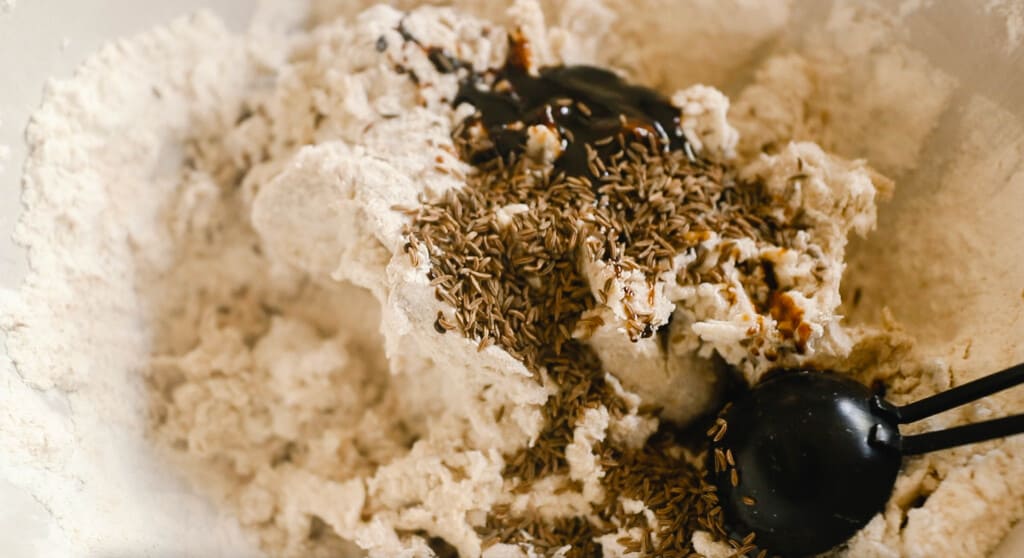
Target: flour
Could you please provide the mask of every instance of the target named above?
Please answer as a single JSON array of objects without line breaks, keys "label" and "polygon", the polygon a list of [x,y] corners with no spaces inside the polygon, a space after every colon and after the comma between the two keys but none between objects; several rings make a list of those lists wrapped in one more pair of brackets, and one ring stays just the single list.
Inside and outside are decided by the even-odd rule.
[{"label": "flour", "polygon": [[[0,173],[3,173],[5,171],[5,167],[8,162],[10,158],[11,149],[10,146],[4,144],[0,144]],[[4,123],[3,118],[3,114],[4,113],[0,112],[0,128],[3,128]]]},{"label": "flour", "polygon": [[[511,497],[502,455],[530,443],[541,427],[540,407],[553,389],[495,346],[477,353],[476,342],[432,329],[440,304],[424,272],[401,254],[403,217],[395,209],[461,186],[468,167],[449,151],[455,112],[441,108],[456,86],[394,32],[402,12],[323,0],[312,4],[315,31],[286,35],[265,24],[246,36],[231,35],[214,17],[202,13],[106,49],[88,61],[71,82],[53,82],[28,131],[32,151],[25,175],[26,212],[18,231],[34,270],[19,293],[0,294],[0,323],[19,375],[0,396],[0,440],[0,469],[44,502],[84,555],[138,551],[209,555],[250,545],[235,520],[272,556],[430,555],[437,536],[469,557],[483,550],[475,528],[496,503],[558,515],[585,513],[601,488],[593,445],[606,436],[641,444],[657,425],[637,409],[654,401],[695,414],[712,402],[701,386],[712,372],[685,350],[676,355],[692,375],[670,375],[666,385],[655,368],[617,387],[634,406],[618,421],[594,409],[576,429],[567,476],[583,488],[557,491],[560,480]],[[790,173],[798,157],[815,163],[807,204],[854,199],[845,227],[865,234],[874,224],[874,188],[888,190],[886,178],[861,163],[832,160],[808,141],[900,179],[893,208],[881,207],[882,233],[854,243],[844,300],[862,288],[862,305],[846,304],[854,326],[841,322],[838,292],[823,288],[818,333],[830,365],[888,383],[893,398],[909,401],[1024,358],[1012,338],[974,332],[1020,329],[1024,276],[1009,254],[1024,238],[1013,212],[1024,189],[1019,129],[1005,130],[1014,119],[984,97],[968,99],[963,117],[948,116],[958,84],[903,44],[897,22],[914,14],[838,2],[819,33],[788,41],[783,32],[795,18],[789,2],[656,2],[638,14],[633,3],[610,0],[538,8],[534,3],[466,2],[464,7],[495,22],[426,9],[407,17],[406,26],[424,43],[456,50],[480,69],[498,65],[505,54],[501,24],[520,23],[542,60],[598,63],[623,68],[636,80],[671,92],[701,80],[735,95],[727,116],[715,89],[692,90],[677,103],[689,107],[691,135],[709,150],[750,163],[748,172],[770,182]],[[977,556],[988,552],[1024,513],[1016,480],[1024,473],[1024,448],[1013,438],[909,461],[888,507],[840,553],[852,556]],[[914,179],[938,136],[958,138],[937,195]],[[1006,412],[1022,402],[1008,394],[926,424],[931,428]],[[989,216],[1003,227],[965,232],[948,226],[968,213]],[[616,344],[607,331],[607,361],[623,355],[639,363],[648,345]],[[728,359],[733,344],[726,329],[707,328],[701,335]],[[931,303],[966,295],[986,321]],[[222,518],[174,479],[178,471],[233,519]],[[942,281],[958,254],[976,253],[977,265],[956,270],[957,282]],[[431,81],[418,88],[382,60],[398,62]],[[709,557],[727,552],[699,533],[693,544]],[[524,556],[515,546],[496,545],[486,555]],[[963,203],[975,179],[995,186]],[[193,512],[192,524],[180,522],[177,508]],[[618,538],[608,535],[604,549],[614,555]],[[990,268],[1007,276],[993,283]],[[964,286],[990,285],[982,294]]]},{"label": "flour", "polygon": [[1019,47],[1024,37],[1024,5],[1006,0],[989,0],[985,5],[985,10],[990,13],[993,13],[1005,20],[1005,30],[1006,38],[1005,47],[1007,51],[1012,51]]},{"label": "flour", "polygon": [[[179,160],[172,145],[189,133],[190,115],[204,113],[209,118],[227,110],[220,97],[196,95],[204,89],[225,92],[242,90],[251,73],[249,65],[228,61],[241,58],[245,50],[212,15],[201,13],[120,45],[109,46],[91,58],[70,82],[50,82],[43,107],[33,117],[26,133],[32,152],[26,164],[24,202],[27,212],[16,233],[18,241],[27,246],[31,272],[17,297],[6,291],[0,294],[0,322],[17,376],[6,377],[0,425],[2,436],[2,475],[26,487],[47,508],[82,555],[120,553],[151,547],[154,552],[210,554],[215,547],[248,547],[236,527],[215,523],[216,513],[201,499],[187,494],[181,482],[146,464],[152,453],[144,437],[147,405],[138,374],[147,366],[150,341],[137,291],[131,243],[145,245],[154,257],[170,258],[169,248],[160,246],[155,215],[177,183]],[[215,71],[204,55],[216,51],[223,56]],[[181,521],[175,507],[195,515],[191,523]]]}]

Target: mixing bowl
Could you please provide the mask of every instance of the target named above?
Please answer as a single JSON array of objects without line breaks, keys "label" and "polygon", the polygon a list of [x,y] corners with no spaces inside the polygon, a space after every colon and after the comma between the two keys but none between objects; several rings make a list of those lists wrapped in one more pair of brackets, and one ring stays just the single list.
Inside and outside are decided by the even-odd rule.
[{"label": "mixing bowl", "polygon": [[[935,127],[925,130],[921,155],[911,164],[888,155],[885,148],[902,133],[883,109],[878,113],[878,144],[850,146],[837,137],[834,147],[845,157],[864,157],[898,180],[895,198],[881,207],[879,231],[851,246],[847,294],[860,302],[846,310],[851,321],[870,321],[891,313],[918,341],[919,349],[980,373],[1024,361],[1024,257],[1024,34],[1024,2],[929,2],[909,1],[879,5],[877,17],[897,20],[901,31],[896,37],[924,57],[954,84]],[[0,514],[0,547],[4,556],[257,556],[254,544],[233,522],[196,493],[149,447],[144,434],[144,408],[139,389],[125,388],[125,408],[137,414],[137,421],[105,420],[111,412],[73,390],[37,387],[24,379],[0,350]],[[0,91],[0,289],[15,290],[28,272],[24,252],[10,240],[18,216],[21,168],[27,152],[22,134],[49,78],[68,78],[79,63],[106,41],[137,33],[190,10],[207,7],[237,30],[244,29],[256,5],[248,0],[182,0],[174,3],[127,0],[0,0],[0,66],[5,82]],[[796,3],[782,30],[751,51],[747,63],[801,41],[804,34],[826,30],[833,3],[808,0]],[[665,85],[681,85],[698,78],[732,93],[752,77],[741,69],[729,76],[701,74],[700,68],[665,78]],[[924,91],[885,82],[887,68],[881,63],[856,75],[865,88],[906,87],[898,93],[912,99]],[[47,448],[46,444],[22,444],[53,423],[74,433],[70,447]],[[996,556],[1024,556],[1024,530],[1018,529],[1008,537]],[[322,12],[345,9],[343,1],[315,2]],[[705,1],[686,1],[695,11],[706,7]],[[65,457],[56,461],[47,453],[51,449]],[[948,247],[937,258],[934,244]],[[849,44],[850,53],[863,45]]]}]

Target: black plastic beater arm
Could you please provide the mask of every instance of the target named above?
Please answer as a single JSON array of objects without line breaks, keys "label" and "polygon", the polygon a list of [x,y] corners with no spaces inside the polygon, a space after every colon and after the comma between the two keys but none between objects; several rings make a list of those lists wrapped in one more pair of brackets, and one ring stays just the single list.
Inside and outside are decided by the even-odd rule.
[{"label": "black plastic beater arm", "polygon": [[944,430],[902,437],[899,448],[902,455],[917,455],[983,441],[1024,433],[1024,414],[1020,414],[977,423],[959,426]]},{"label": "black plastic beater arm", "polygon": [[[1024,362],[999,372],[978,379],[907,405],[891,409],[899,424],[911,423],[934,415],[1017,385],[1024,383]],[[997,421],[991,421],[972,425],[980,427]],[[936,431],[936,435],[945,433]],[[958,429],[953,429],[946,432],[952,432]]]}]

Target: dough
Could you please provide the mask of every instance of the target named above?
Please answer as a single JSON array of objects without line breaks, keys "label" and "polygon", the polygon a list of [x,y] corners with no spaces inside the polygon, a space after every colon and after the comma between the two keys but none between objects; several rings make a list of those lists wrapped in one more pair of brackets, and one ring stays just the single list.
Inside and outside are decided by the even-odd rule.
[{"label": "dough", "polygon": [[[144,424],[123,387],[144,376],[150,442],[275,556],[520,556],[637,555],[653,547],[662,555],[728,555],[732,550],[711,532],[694,526],[674,540],[671,510],[700,506],[656,497],[659,487],[700,485],[693,476],[702,457],[675,442],[670,433],[717,408],[726,364],[752,383],[775,366],[821,366],[886,384],[896,402],[910,401],[966,379],[970,374],[912,352],[913,341],[888,314],[850,324],[841,281],[867,281],[863,268],[845,274],[848,240],[876,227],[876,206],[894,192],[890,176],[912,169],[954,85],[911,51],[880,47],[878,14],[839,3],[825,31],[845,30],[822,48],[771,53],[731,97],[699,80],[723,87],[790,18],[787,2],[770,2],[739,12],[729,2],[672,7],[703,14],[692,19],[611,0],[543,7],[534,2],[468,3],[460,9],[315,4],[312,29],[293,33],[269,28],[233,36],[210,16],[196,16],[103,53],[72,85],[56,89],[35,122],[22,241],[32,245],[37,276],[17,299],[4,300],[3,328],[22,377],[34,387],[79,394],[124,424]],[[722,171],[692,192],[739,192],[738,215],[769,219],[782,238],[735,226],[731,217],[672,245],[675,252],[652,269],[635,243],[610,241],[604,253],[585,251],[558,272],[579,282],[572,329],[553,334],[578,359],[522,358],[539,344],[515,346],[471,326],[472,299],[456,299],[440,271],[463,255],[428,222],[482,191],[481,172],[461,159],[452,133],[473,109],[451,106],[460,79],[435,68],[428,46],[453,53],[479,71],[503,65],[510,30],[520,29],[537,65],[591,62],[623,71],[631,82],[657,87],[678,109],[689,146]],[[1024,511],[1014,480],[1024,469],[1017,444],[1010,439],[909,461],[888,507],[837,555],[862,556],[976,556],[989,552]],[[55,421],[38,421],[42,435],[9,443],[15,453],[59,467],[73,462],[67,483],[108,474],[69,450],[89,435]],[[486,209],[487,231],[540,226],[558,216],[536,192]],[[529,159],[540,169],[555,163],[560,146],[549,130],[530,130]],[[921,425],[933,428],[1010,409],[1013,399],[1000,399]],[[665,52],[668,43],[643,39],[669,19],[692,48]],[[114,493],[114,485],[92,480],[95,493]],[[991,114],[992,108],[978,100],[971,114]],[[49,416],[25,403],[25,416]]]}]

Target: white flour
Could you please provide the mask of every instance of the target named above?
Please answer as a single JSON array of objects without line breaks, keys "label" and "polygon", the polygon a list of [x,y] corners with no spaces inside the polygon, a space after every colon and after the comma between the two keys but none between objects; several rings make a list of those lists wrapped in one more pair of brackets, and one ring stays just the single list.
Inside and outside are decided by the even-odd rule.
[{"label": "white flour", "polygon": [[[10,146],[4,144],[0,144],[0,175],[5,171],[5,166],[8,162],[10,157],[10,153],[11,149]],[[0,129],[2,129],[4,124],[3,115],[0,111]]]},{"label": "white flour", "polygon": [[1024,39],[1024,4],[1007,0],[988,0],[985,5],[985,10],[990,13],[994,13],[1005,20],[1005,32],[1006,36],[1005,47],[1008,53],[1019,47]]},{"label": "white flour", "polygon": [[[7,351],[20,376],[5,379],[0,430],[20,435],[3,436],[3,475],[28,488],[48,508],[83,555],[121,553],[131,549],[152,548],[154,552],[208,554],[216,546],[241,548],[240,535],[227,524],[216,524],[207,537],[192,536],[211,527],[209,505],[183,491],[179,483],[146,465],[152,452],[144,438],[146,409],[145,392],[138,380],[145,367],[150,339],[137,295],[131,244],[144,245],[153,256],[170,257],[170,249],[159,245],[154,216],[177,183],[180,151],[175,144],[190,133],[190,121],[201,114],[205,120],[230,109],[213,90],[233,98],[244,88],[251,70],[242,60],[244,47],[208,14],[179,20],[160,30],[107,48],[91,58],[71,81],[49,83],[44,106],[33,116],[27,135],[34,152],[26,166],[24,203],[27,211],[16,235],[29,249],[30,274],[17,297],[4,291],[0,319],[7,338]],[[176,507],[192,511],[195,524],[181,523]],[[224,59],[211,64],[207,52],[218,52]]]},{"label": "white flour", "polygon": [[[502,484],[498,455],[446,447],[456,430],[472,445],[497,438],[514,448],[539,418],[526,411],[501,423],[477,414],[502,401],[523,405],[544,400],[544,390],[506,374],[469,376],[470,367],[511,368],[496,352],[459,365],[410,362],[423,374],[388,377],[384,353],[401,361],[402,346],[381,346],[376,324],[383,319],[393,341],[417,342],[416,328],[381,310],[365,290],[328,280],[331,273],[380,294],[387,286],[371,283],[393,249],[386,234],[368,242],[363,206],[409,202],[376,199],[345,183],[328,192],[315,187],[347,173],[397,181],[414,174],[435,191],[458,185],[450,176],[432,172],[434,154],[406,153],[413,142],[447,142],[443,119],[417,111],[368,133],[362,115],[405,107],[403,76],[364,82],[331,70],[337,58],[359,56],[386,28],[351,32],[333,24],[312,35],[233,37],[212,16],[200,14],[109,47],[89,60],[71,81],[52,83],[28,131],[32,152],[25,175],[26,212],[17,236],[28,247],[32,272],[19,293],[0,293],[0,324],[19,374],[0,394],[0,473],[34,492],[85,555],[153,549],[154,553],[207,555],[248,545],[231,520],[216,521],[204,499],[189,494],[156,459],[150,436],[161,439],[159,459],[173,460],[211,498],[252,530],[275,555],[321,555],[353,549],[338,534],[391,557],[402,547],[425,553],[425,542],[408,534],[424,527],[465,550],[476,549],[460,515],[476,513]],[[791,13],[789,2],[653,2],[638,14],[632,2],[609,0],[601,5],[572,1],[546,15],[554,29],[537,55],[553,60],[590,61],[628,68],[636,80],[671,90],[702,80],[734,94],[730,119],[739,131],[741,156],[807,139],[848,158],[862,157],[900,182],[892,205],[882,208],[881,231],[856,246],[847,276],[847,300],[862,299],[847,311],[861,323],[878,323],[885,305],[920,343],[903,367],[875,367],[871,373],[889,379],[895,399],[910,400],[1024,359],[1010,332],[1024,328],[1024,268],[1013,251],[1024,244],[1024,144],[1020,123],[986,98],[957,96],[958,84],[903,45],[899,19],[886,10],[843,3],[827,14],[820,32],[800,41],[785,40],[783,30],[804,15]],[[1024,443],[1014,439],[941,453],[910,462],[890,506],[853,543],[850,556],[977,556],[988,552],[1024,513]],[[1010,394],[930,423],[932,427],[1021,408],[1024,398]],[[266,188],[322,198],[324,212],[279,216],[289,200],[258,195]],[[473,399],[437,390],[478,389],[484,379],[498,386],[490,400],[447,414],[440,402]],[[385,154],[396,175],[335,139],[387,148],[387,133],[410,133]],[[850,358],[891,362],[892,343],[869,338]],[[356,3],[321,1],[312,12],[321,21],[358,12]],[[471,10],[505,22],[504,2],[466,2]],[[474,36],[469,26],[423,39],[436,45]],[[523,3],[516,20],[543,26]],[[364,522],[358,512],[365,497],[376,521]],[[323,224],[288,233],[283,227],[302,221]],[[500,59],[498,52],[478,52],[481,66]],[[303,54],[301,64],[286,63],[287,48]],[[553,509],[573,508],[574,501],[549,501]],[[194,510],[192,523],[182,523],[180,509]],[[439,359],[459,359],[452,346]],[[389,463],[366,483],[376,463]],[[266,467],[283,459],[300,465]]]}]

